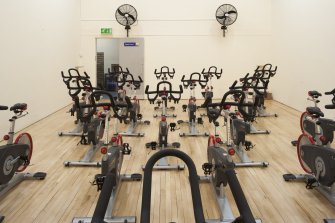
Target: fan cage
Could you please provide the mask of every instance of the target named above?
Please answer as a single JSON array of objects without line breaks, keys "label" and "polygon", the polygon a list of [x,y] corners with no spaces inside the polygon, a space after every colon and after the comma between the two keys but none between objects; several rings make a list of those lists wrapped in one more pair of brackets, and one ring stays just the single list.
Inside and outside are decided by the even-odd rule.
[{"label": "fan cage", "polygon": [[227,25],[228,26],[232,24],[236,21],[237,17],[238,14],[236,9],[233,5],[229,4],[223,4],[217,9],[216,14],[216,18],[218,22],[223,26],[225,30]]},{"label": "fan cage", "polygon": [[136,22],[137,18],[137,12],[135,8],[132,5],[126,4],[119,6],[118,9],[116,11],[115,16],[118,23],[130,29],[130,26]]}]

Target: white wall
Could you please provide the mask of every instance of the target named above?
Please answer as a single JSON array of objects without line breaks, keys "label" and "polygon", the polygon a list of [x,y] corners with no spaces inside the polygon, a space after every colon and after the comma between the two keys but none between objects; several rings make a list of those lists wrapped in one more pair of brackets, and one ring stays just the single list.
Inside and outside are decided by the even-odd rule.
[{"label": "white wall", "polygon": [[[317,90],[323,93],[331,90],[335,88],[334,60],[335,56],[335,1],[331,0],[272,0],[272,43],[273,63],[278,65],[278,74],[275,78],[271,86],[275,99],[301,111],[307,106],[312,106],[311,102],[306,100],[308,90]],[[330,102],[331,96],[324,96],[320,99],[322,106]],[[327,111],[323,109],[328,117],[334,117],[334,111]]]},{"label": "white wall", "polygon": [[[96,75],[95,62],[95,38],[100,36],[100,28],[109,27],[113,28],[113,37],[126,37],[126,30],[115,21],[115,11],[121,5],[126,3],[134,6],[138,13],[138,21],[130,31],[130,37],[145,37],[145,84],[153,85],[157,82],[153,73],[155,69],[165,65],[175,68],[177,75],[173,82],[179,84],[183,74],[188,75],[194,72],[199,72],[203,69],[214,65],[223,69],[223,75],[221,80],[214,83],[215,95],[220,98],[235,79],[253,71],[258,64],[269,63],[270,54],[271,2],[267,0],[242,1],[232,0],[228,2],[236,7],[239,14],[236,22],[229,28],[225,38],[223,38],[220,24],[215,20],[215,13],[217,9],[224,2],[216,0],[207,1],[201,0],[176,0],[164,1],[146,0],[138,1],[130,0],[126,2],[119,0],[112,1],[106,0],[81,0],[81,26],[82,30],[81,45],[81,63],[92,77]],[[183,98],[190,96],[187,91]]]},{"label": "white wall", "polygon": [[[307,90],[316,89],[322,92],[333,89],[334,78],[332,72],[335,44],[334,14],[335,2],[331,0],[265,0],[243,1],[232,0],[225,3],[232,3],[237,9],[239,14],[236,23],[229,27],[225,39],[214,16],[216,9],[224,2],[216,0],[207,1],[201,0],[165,1],[144,0],[140,1],[130,0],[125,3],[132,4],[138,11],[138,22],[131,28],[130,37],[145,37],[145,83],[152,85],[157,82],[153,74],[154,69],[165,65],[174,67],[178,73],[173,83],[178,83],[182,75],[200,71],[204,68],[214,65],[225,70],[222,79],[214,83],[216,97],[220,97],[234,80],[248,72],[252,72],[258,64],[271,63],[278,66],[278,74],[271,82],[270,87],[275,99],[302,111],[310,103],[305,100]],[[41,0],[21,1],[0,1],[0,19],[1,28],[0,55],[1,97],[0,104],[11,105],[17,102],[26,102],[29,106],[30,115],[19,122],[17,127],[21,128],[46,116],[70,102],[69,98],[60,77],[60,71],[82,64],[95,82],[95,39],[100,36],[100,27],[113,27],[113,37],[125,37],[126,33],[123,27],[115,21],[115,10],[125,1],[117,0],[77,0],[73,1],[61,0],[55,1]],[[7,122],[10,112],[0,112],[1,127],[0,136],[7,130]],[[322,105],[330,101],[330,96],[322,96]],[[327,111],[327,116],[333,116],[333,112]],[[187,92],[183,97],[189,97]]]},{"label": "white wall", "polygon": [[[17,130],[37,121],[57,110],[70,103],[71,99],[67,94],[66,88],[61,79],[60,71],[78,65],[80,40],[80,0],[59,0],[55,1],[49,0],[35,0],[27,1],[11,0],[11,1],[0,1],[0,75],[1,79],[0,88],[0,104],[10,106],[18,102],[24,102],[28,104],[29,115],[21,119],[17,122]],[[8,111],[0,111],[0,137],[8,131],[8,120],[12,114]]]}]

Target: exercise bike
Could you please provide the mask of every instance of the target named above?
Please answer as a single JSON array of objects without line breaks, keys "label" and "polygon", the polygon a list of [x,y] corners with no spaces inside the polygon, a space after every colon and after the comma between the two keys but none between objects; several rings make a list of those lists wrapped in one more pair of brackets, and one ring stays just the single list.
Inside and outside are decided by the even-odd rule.
[{"label": "exercise bike", "polygon": [[[129,106],[130,101],[128,99],[126,103],[119,102],[115,102],[113,96],[107,91],[94,91],[90,96],[90,104],[80,104],[78,99],[75,101],[78,108],[79,117],[84,126],[84,130],[80,142],[82,144],[91,144],[90,148],[86,153],[83,159],[78,161],[65,161],[64,164],[67,167],[73,166],[100,167],[102,162],[96,161],[92,161],[92,159],[97,150],[102,146],[106,146],[112,143],[109,138],[109,125],[111,117],[111,112],[113,109],[114,116],[118,119],[122,121],[128,119],[128,111],[124,114],[120,115],[118,111],[124,108]],[[104,96],[104,102],[97,103],[98,100]],[[98,113],[98,108],[103,108],[103,111]],[[99,114],[95,117],[93,116],[97,113]],[[114,137],[119,137],[115,133]],[[89,109],[87,113],[85,109]]]},{"label": "exercise bike", "polygon": [[[203,166],[206,174],[212,174],[211,176],[202,180],[210,181],[215,192],[220,188],[221,192],[220,196],[216,199],[224,217],[220,216],[220,220],[205,220],[199,186],[200,178],[197,173],[195,165],[191,158],[188,155],[181,151],[173,149],[167,150],[161,150],[150,157],[145,166],[144,173],[141,212],[140,223],[150,223],[151,199],[152,176],[152,172],[156,162],[161,159],[168,156],[174,156],[184,161],[189,170],[189,177],[195,221],[196,223],[213,222],[235,222],[254,223],[256,222],[237,178],[234,169],[234,164],[229,161],[226,152],[219,148],[213,148],[208,150],[208,154],[215,157]],[[226,186],[228,183],[231,190],[238,209],[240,214],[240,216],[236,218],[230,213],[227,212],[223,213],[228,207],[227,199],[223,193],[222,187]]]},{"label": "exercise bike", "polygon": [[[157,100],[156,102],[158,106],[153,107],[155,111],[158,110],[162,110],[161,117],[163,116],[168,117],[176,117],[176,114],[168,114],[167,111],[170,110],[175,110],[175,107],[173,106],[168,107],[167,103],[169,99],[170,102],[171,100],[171,94],[173,94],[172,87],[171,83],[167,81],[168,77],[171,79],[173,79],[175,73],[175,69],[173,67],[172,71],[166,66],[162,66],[159,72],[155,69],[154,73],[158,81],[159,80],[163,80],[158,83],[157,84],[157,91],[161,91],[160,92],[157,96],[161,97],[161,100]],[[149,90],[149,86],[147,84],[145,92],[148,96],[149,98],[149,94],[151,94]],[[166,92],[166,83],[169,87],[169,93]],[[156,113],[153,117],[157,118],[158,116]],[[180,84],[181,93],[180,94],[182,93],[182,88]],[[178,90],[175,94],[179,94]],[[161,84],[164,87],[160,88]],[[156,92],[152,93],[156,95]]]},{"label": "exercise bike", "polygon": [[119,88],[123,88],[122,87],[125,83],[123,79],[124,76],[130,73],[128,69],[128,68],[123,69],[120,65],[115,66],[111,65],[111,68],[108,68],[108,72],[104,74],[104,90],[108,91],[109,92],[115,97],[117,96],[117,92]]},{"label": "exercise bike", "polygon": [[69,131],[62,131],[57,134],[60,136],[82,136],[83,128],[83,124],[79,119],[77,111],[77,107],[75,101],[78,97],[79,100],[79,94],[82,93],[81,96],[81,104],[89,103],[89,97],[92,91],[94,90],[98,90],[98,88],[94,88],[91,83],[89,75],[85,72],[82,76],[77,69],[71,68],[69,69],[68,70],[68,75],[65,75],[63,71],[61,73],[62,79],[63,77],[63,81],[66,85],[68,90],[68,93],[72,99],[73,103],[72,107],[69,111],[72,117],[76,114],[76,118],[75,122],[76,126],[73,130]]},{"label": "exercise bike", "polygon": [[258,66],[255,71],[253,76],[259,80],[258,87],[257,85],[254,89],[258,97],[257,106],[256,104],[257,117],[278,117],[278,115],[274,113],[275,114],[271,114],[266,111],[265,102],[265,98],[267,95],[268,83],[269,85],[270,78],[275,76],[277,70],[277,66],[274,68],[272,68],[272,64],[266,64],[263,66]]},{"label": "exercise bike", "polygon": [[[101,191],[99,197],[93,216],[94,217],[77,217],[73,219],[72,223],[86,223],[93,222],[91,223],[104,222],[118,222],[122,223],[126,222],[131,223],[136,223],[136,216],[114,216],[112,215],[115,204],[116,199],[119,192],[122,181],[139,181],[143,178],[141,174],[121,174],[121,170],[123,161],[123,156],[131,154],[131,149],[128,143],[123,143],[122,136],[120,135],[114,135],[111,140],[111,144],[102,146],[100,150],[103,155],[101,163],[101,174],[96,174],[93,184],[97,186],[97,190]],[[100,103],[95,105],[96,107],[105,106],[112,106],[112,103]],[[108,94],[110,93],[104,91],[99,93]],[[107,96],[112,97],[112,94]]]},{"label": "exercise bike", "polygon": [[[317,144],[317,141],[313,137],[306,132],[303,132],[299,138],[297,146],[297,153],[300,164],[303,169],[307,174],[300,174],[296,175],[292,174],[284,174],[283,177],[285,181],[301,181],[306,183],[306,188],[311,189],[315,188],[321,193],[335,206],[335,151],[327,142],[331,139],[322,140],[322,144]],[[332,129],[328,128],[329,133],[332,139],[335,128],[335,120],[325,119],[328,127],[332,126]],[[335,109],[335,90],[330,92],[326,92],[327,95],[332,94],[334,95],[331,105],[324,106],[328,109]],[[325,122],[320,121],[321,117],[316,117],[320,119],[316,124],[320,124]],[[319,116],[314,113],[309,113],[309,115],[314,116]]]},{"label": "exercise bike", "polygon": [[257,113],[257,106],[259,103],[260,98],[260,94],[255,92],[257,92],[257,88],[262,88],[264,87],[259,87],[259,82],[260,82],[259,78],[253,77],[255,76],[249,77],[249,73],[242,78],[240,78],[239,83],[240,81],[240,86],[235,86],[238,82],[236,79],[235,81],[229,89],[241,90],[244,92],[246,101],[250,105],[245,108],[245,110],[248,115],[244,116],[244,121],[250,124],[250,134],[270,134],[270,130],[259,130],[252,124],[256,121]]},{"label": "exercise bike", "polygon": [[[180,89],[179,91],[172,90],[172,84],[166,81],[162,81],[157,84],[156,91],[149,91],[149,87],[147,84],[145,91],[150,104],[154,104],[159,95],[164,101],[169,99],[174,101],[174,103],[178,103],[180,99],[183,92],[183,89],[181,85],[179,85]],[[155,141],[146,143],[146,148],[150,148],[153,150],[159,149],[164,150],[168,148],[180,148],[180,143],[176,142],[172,143],[173,144],[168,143],[168,132],[170,127],[170,131],[175,131],[176,123],[172,123],[168,124],[166,120],[166,116],[162,115],[159,123],[158,140],[159,141]],[[170,170],[175,169],[179,170],[184,169],[184,165],[180,164],[175,164],[173,165],[168,163],[168,160],[165,158],[159,161],[158,165],[155,166],[155,169],[165,169]],[[161,85],[168,85],[168,89],[164,86],[162,90],[160,87]],[[163,109],[163,113],[165,113],[165,109]],[[153,97],[149,95],[154,95]]]},{"label": "exercise bike", "polygon": [[[138,76],[139,80],[135,80],[132,74],[128,72],[128,73],[123,76],[123,80],[126,84],[122,86],[129,88],[134,96],[132,98],[131,105],[128,109],[129,115],[129,120],[126,120],[125,123],[129,123],[129,127],[128,127],[127,131],[118,133],[124,136],[144,137],[144,133],[142,132],[135,132],[136,128],[139,124],[143,124],[148,125],[150,124],[150,121],[146,120],[142,120],[143,116],[140,112],[140,101],[136,96],[136,90],[140,88],[141,84],[143,81],[140,76]],[[121,101],[125,101],[125,98],[126,94],[125,90],[122,90],[122,94],[120,96],[119,94],[120,98]]]},{"label": "exercise bike", "polygon": [[[316,145],[330,146],[333,141],[335,128],[334,120],[330,119],[323,118],[324,114],[318,106],[319,101],[318,98],[322,94],[316,91],[308,91],[309,96],[308,100],[314,101],[314,107],[307,107],[305,112],[303,112],[300,118],[300,127],[303,134],[310,136],[314,140]],[[326,95],[334,95],[332,100],[333,104],[335,100],[335,89],[329,92],[325,92]],[[333,109],[334,104],[331,105],[326,105],[325,108],[328,109]],[[291,141],[292,145],[296,146],[299,142],[299,138],[297,141]]]},{"label": "exercise bike", "polygon": [[[168,124],[165,116],[162,116],[160,121],[159,124],[158,141],[154,141],[146,143],[146,148],[150,148],[155,151],[158,147],[159,150],[164,150],[174,148],[180,148],[180,143],[178,142],[173,142],[172,144],[168,143],[168,131],[174,132],[175,131],[176,123],[172,123]],[[168,163],[167,157],[163,157],[165,158],[160,159],[156,166],[155,164],[154,170],[155,169],[164,170],[182,170],[186,167],[182,164],[172,164]],[[146,166],[142,166],[143,170]]]},{"label": "exercise bike", "polygon": [[[231,90],[225,93],[220,103],[216,103],[208,104],[208,110],[207,114],[209,121],[214,123],[215,127],[215,134],[218,124],[217,120],[221,115],[224,116],[224,120],[226,129],[226,141],[222,142],[220,138],[216,134],[215,136],[211,135],[208,140],[211,145],[215,144],[216,140],[228,149],[231,156],[236,153],[239,156],[240,162],[235,162],[236,167],[266,167],[270,164],[265,161],[251,161],[246,152],[251,150],[254,146],[252,142],[245,140],[245,135],[250,132],[250,124],[245,122],[244,120],[238,118],[239,114],[242,114],[244,118],[249,115],[244,111],[244,107],[250,106],[250,104],[245,102],[245,95],[243,91],[239,90]],[[238,111],[233,112],[229,110],[231,106],[238,106]],[[233,102],[226,101],[230,96],[234,98]]]},{"label": "exercise bike", "polygon": [[[4,136],[4,140],[6,140],[8,144],[0,146],[0,197],[4,196],[7,192],[21,182],[25,180],[44,180],[47,174],[43,172],[29,173],[23,173],[24,170],[29,166],[33,151],[33,143],[31,135],[28,133],[22,133],[17,136],[15,140],[14,139],[15,124],[16,120],[20,119],[28,114],[27,109],[27,104],[23,103],[18,103],[10,107],[10,111],[14,111],[14,116],[9,120],[10,124],[10,128],[8,134]],[[6,106],[0,106],[0,110],[6,110],[9,108]]]},{"label": "exercise bike", "polygon": [[213,89],[212,80],[215,76],[217,80],[221,78],[222,73],[222,69],[221,68],[219,72],[218,69],[216,66],[210,66],[206,72],[205,68],[204,68],[201,73],[206,80],[207,78],[207,82],[205,87],[205,91],[202,92],[202,96],[203,96],[205,100],[203,104],[199,107],[202,108],[203,108],[207,109],[207,105],[211,103],[212,103],[213,95]]},{"label": "exercise bike", "polygon": [[196,117],[196,113],[197,109],[195,94],[195,87],[199,84],[204,89],[208,81],[208,79],[201,79],[201,74],[195,72],[191,74],[189,80],[185,79],[185,75],[184,74],[181,80],[185,89],[190,88],[190,96],[188,105],[184,105],[182,106],[183,110],[183,112],[187,112],[185,111],[188,110],[188,120],[186,121],[182,120],[178,120],[177,123],[180,124],[187,123],[189,126],[189,132],[184,132],[179,133],[179,136],[183,137],[184,136],[208,136],[210,135],[206,132],[199,132],[196,127],[196,124],[203,124],[203,120],[202,117]]},{"label": "exercise bike", "polygon": [[[312,117],[309,113],[308,111],[310,111],[313,113],[318,113],[320,117],[321,115],[323,118],[324,114],[323,113],[318,106],[319,101],[320,103],[319,97],[323,96],[322,95],[322,94],[315,90],[311,90],[313,91],[308,91],[308,95],[307,100],[312,101],[314,105],[315,106],[310,106],[305,109],[307,110],[303,112],[300,117],[300,128],[303,133],[305,132],[305,131],[309,133],[309,135],[315,135],[316,132],[319,132],[318,127],[315,123],[315,121],[316,117]],[[294,140],[290,142],[293,146],[297,146],[298,140]],[[318,141],[317,144],[321,144],[319,140],[315,139]]]}]

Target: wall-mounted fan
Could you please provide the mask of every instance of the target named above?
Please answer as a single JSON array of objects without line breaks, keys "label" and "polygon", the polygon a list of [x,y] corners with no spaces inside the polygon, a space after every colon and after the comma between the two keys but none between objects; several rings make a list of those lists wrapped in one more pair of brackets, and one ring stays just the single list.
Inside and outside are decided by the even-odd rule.
[{"label": "wall-mounted fan", "polygon": [[216,18],[218,22],[222,25],[221,28],[223,31],[223,36],[225,36],[225,33],[227,29],[227,25],[228,26],[232,24],[236,21],[237,17],[238,14],[236,9],[233,5],[229,4],[223,4],[217,9],[216,14]]},{"label": "wall-mounted fan", "polygon": [[137,19],[137,12],[135,8],[132,5],[126,4],[122,5],[116,10],[115,16],[118,23],[124,26],[127,31],[127,38],[129,34],[129,32],[130,28],[131,30],[131,25],[134,24]]}]

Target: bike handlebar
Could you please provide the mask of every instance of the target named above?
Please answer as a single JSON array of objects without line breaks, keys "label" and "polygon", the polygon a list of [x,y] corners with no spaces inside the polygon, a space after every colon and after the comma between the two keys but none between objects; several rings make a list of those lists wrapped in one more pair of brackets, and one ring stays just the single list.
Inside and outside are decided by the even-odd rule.
[{"label": "bike handlebar", "polygon": [[333,97],[331,101],[333,103],[330,105],[326,105],[325,108],[328,109],[335,109],[335,89],[331,90],[333,91],[325,92],[325,95],[333,95]]},{"label": "bike handlebar", "polygon": [[268,80],[269,79],[275,75],[277,70],[277,66],[276,65],[274,69],[272,69],[272,64],[265,64],[265,65],[261,67],[262,66],[257,66],[257,68],[255,70],[254,75],[255,77],[263,79],[263,80],[266,79]]},{"label": "bike handlebar", "polygon": [[[185,80],[185,75],[182,76],[181,82],[182,82],[185,89],[189,86],[195,86],[196,83],[200,83],[198,84],[200,85],[202,89],[206,87],[208,80],[208,78],[207,78],[203,80],[201,78],[201,74],[197,72],[195,72],[191,74],[189,79],[187,80]],[[194,76],[198,76],[197,78]]]},{"label": "bike handlebar", "polygon": [[[79,99],[76,99],[76,105],[81,111],[81,108],[93,108],[86,114],[82,114],[82,112],[79,113],[79,118],[83,119],[83,121],[90,118],[91,117],[96,113],[98,107],[104,107],[106,106],[110,108],[111,107],[115,115],[120,121],[125,120],[127,119],[129,114],[128,110],[132,105],[130,100],[129,97],[125,97],[126,102],[116,102],[111,94],[107,91],[102,90],[98,90],[93,92],[90,96],[90,104],[86,104],[82,105],[79,103]],[[107,101],[98,103],[96,102],[96,98],[102,97],[100,96],[103,95],[107,97]],[[123,108],[127,108],[127,111],[123,114],[119,114],[118,111]]]},{"label": "bike handlebar", "polygon": [[155,74],[157,79],[160,79],[162,76],[162,80],[166,80],[167,78],[167,74],[170,78],[171,79],[173,78],[175,73],[175,69],[173,67],[171,72],[169,68],[170,67],[165,66],[162,66],[159,73],[157,70],[158,69],[155,69],[154,74]]},{"label": "bike handlebar", "polygon": [[173,156],[183,160],[187,166],[189,171],[189,178],[191,190],[194,218],[196,223],[204,223],[205,221],[200,191],[199,186],[199,177],[197,173],[197,170],[193,161],[187,154],[181,151],[173,149],[166,149],[158,152],[152,155],[147,162],[144,171],[143,184],[142,199],[141,212],[140,223],[150,223],[151,199],[152,175],[153,167],[158,160],[164,157]]},{"label": "bike handlebar", "polygon": [[325,105],[325,108],[328,109],[335,109],[335,104],[331,104],[333,105]]},{"label": "bike handlebar", "polygon": [[332,91],[326,92],[325,91],[325,95],[333,95],[331,94],[335,95],[335,87]]},{"label": "bike handlebar", "polygon": [[[245,76],[245,77],[239,79],[239,81],[243,84],[239,86],[236,86],[238,82],[236,79],[233,84],[228,88],[231,89],[239,89],[246,90],[250,88],[254,90],[256,94],[260,95],[264,95],[267,89],[269,82],[269,80],[263,80],[260,78],[253,76],[249,77],[249,73],[248,72]],[[262,92],[259,90],[264,90],[264,92]],[[262,83],[262,86],[260,86],[260,83]]]},{"label": "bike handlebar", "polygon": [[205,77],[206,75],[208,79],[211,79],[215,75],[217,79],[221,79],[220,78],[222,74],[222,69],[221,67],[220,72],[216,71],[219,69],[215,66],[210,66],[212,67],[209,67],[208,71],[205,71],[205,67],[202,71],[202,73]]},{"label": "bike handlebar", "polygon": [[224,169],[224,171],[227,178],[227,180],[235,201],[240,214],[241,217],[242,215],[243,221],[244,222],[249,222],[247,223],[255,222],[255,220],[248,203],[245,197],[244,193],[237,177],[236,178],[236,173],[234,169],[230,168]]},{"label": "bike handlebar", "polygon": [[[156,90],[154,91],[149,91],[149,85],[147,85],[145,90],[145,94],[147,94],[147,97],[150,103],[154,103],[158,96],[165,95],[167,98],[168,96],[170,97],[175,101],[173,102],[178,102],[180,99],[183,92],[183,88],[182,85],[179,85],[179,91],[177,90],[172,90],[172,85],[170,82],[166,81],[159,81],[161,82],[157,83]],[[159,88],[161,84],[166,85],[166,84],[168,85],[168,89],[164,86],[163,90]],[[149,97],[151,96],[148,96],[152,94],[156,95],[152,98]],[[173,94],[178,94],[178,97],[177,97]]]},{"label": "bike handlebar", "polygon": [[[69,70],[68,68],[68,76],[65,75],[63,71],[61,71],[61,75],[63,79],[63,82],[67,85],[68,85],[70,81],[74,78],[84,78],[88,79],[90,78],[88,74],[85,72],[84,71],[84,76],[80,75],[79,71],[78,70],[74,68],[70,68]],[[74,76],[73,74],[74,72]]]},{"label": "bike handlebar", "polygon": [[[122,86],[126,83],[130,83],[131,84],[137,89],[142,85],[140,84],[144,82],[143,81],[141,77],[139,76],[138,75],[138,80],[135,80],[133,75],[131,73],[127,73],[127,74],[123,76],[123,78],[124,84]],[[130,79],[127,78],[130,77]]]},{"label": "bike handlebar", "polygon": [[[237,106],[239,110],[243,115],[247,116],[247,113],[243,111],[242,107],[245,106],[249,106],[253,105],[250,103],[246,103],[244,102],[245,98],[245,95],[243,91],[239,90],[230,90],[224,94],[222,99],[221,102],[217,103],[212,103],[207,105],[207,113],[210,120],[210,122],[214,121],[214,123],[221,114],[222,110],[226,110],[228,106]],[[226,101],[229,95],[234,96],[235,100],[236,101]],[[219,109],[215,108],[219,106]]]},{"label": "bike handlebar", "polygon": [[4,106],[0,105],[0,110],[7,110],[8,108],[8,106]]},{"label": "bike handlebar", "polygon": [[120,65],[116,65],[118,66],[114,66],[110,68],[108,68],[108,74],[111,75],[118,75],[125,74],[129,73],[129,69],[127,67],[125,71],[123,69]]}]

